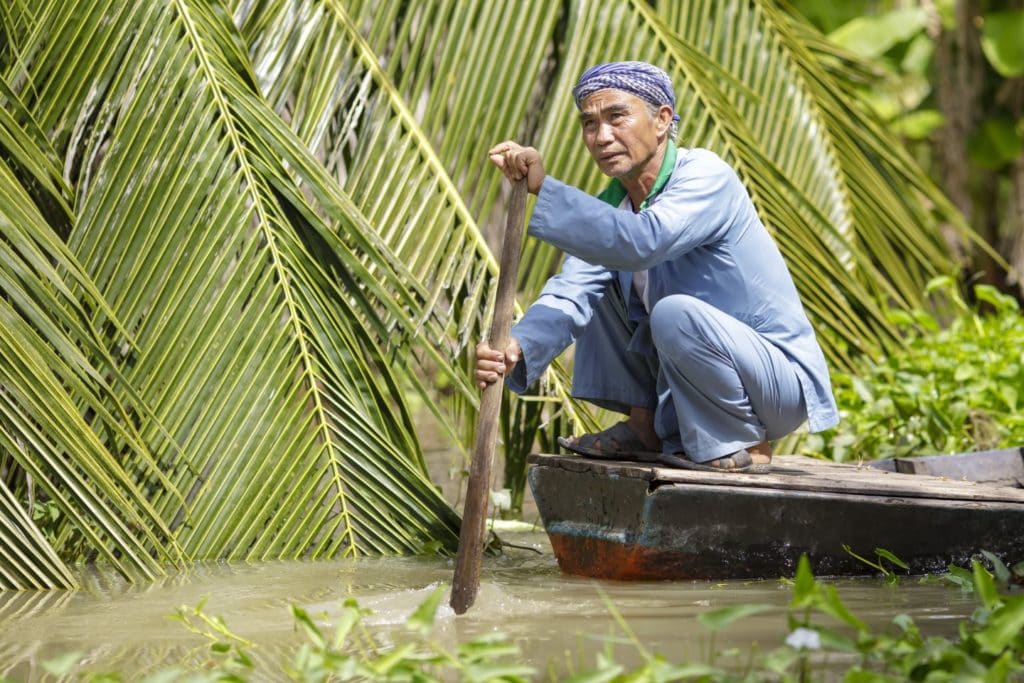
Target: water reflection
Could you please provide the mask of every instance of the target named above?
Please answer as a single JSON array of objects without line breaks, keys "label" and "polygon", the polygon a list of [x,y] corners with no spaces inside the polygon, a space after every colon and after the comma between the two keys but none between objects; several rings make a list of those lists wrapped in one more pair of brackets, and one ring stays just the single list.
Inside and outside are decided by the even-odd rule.
[{"label": "water reflection", "polygon": [[[284,650],[302,640],[293,627],[288,605],[299,604],[330,629],[345,599],[352,596],[375,613],[367,622],[385,638],[398,638],[406,619],[438,583],[451,583],[452,562],[438,558],[369,558],[355,561],[269,562],[251,565],[202,564],[184,574],[163,578],[151,584],[128,584],[112,575],[96,571],[82,577],[83,590],[72,593],[0,593],[0,673],[16,681],[41,679],[41,662],[67,652],[82,652],[84,671],[120,671],[129,681],[148,671],[206,659],[207,642],[166,617],[180,605],[193,607],[206,597],[206,613],[223,617],[233,632],[258,644],[251,652],[263,671],[279,671]],[[549,550],[540,555],[512,549],[505,556],[486,560],[478,601],[466,616],[457,618],[445,605],[438,617],[435,638],[446,646],[498,630],[517,640],[529,662],[542,672],[551,664],[563,672],[569,661],[592,666],[596,653],[611,641],[617,658],[623,664],[640,663],[640,657],[609,612],[607,601],[613,603],[643,645],[672,659],[703,659],[710,646],[709,634],[695,619],[703,611],[743,603],[768,603],[778,608],[738,622],[715,640],[714,647],[773,649],[785,638],[785,608],[790,598],[789,587],[776,580],[746,582],[612,583],[561,575]],[[872,578],[837,581],[838,592],[854,613],[873,626],[884,626],[898,613],[911,614],[926,634],[953,635],[958,621],[971,613],[975,599],[945,585],[906,579],[896,589]],[[516,534],[516,543],[546,548],[543,533]]]}]

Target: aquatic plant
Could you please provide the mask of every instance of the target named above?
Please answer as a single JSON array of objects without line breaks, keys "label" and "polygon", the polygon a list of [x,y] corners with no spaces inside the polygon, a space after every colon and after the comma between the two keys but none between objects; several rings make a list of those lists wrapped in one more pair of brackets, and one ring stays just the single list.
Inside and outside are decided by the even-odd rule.
[{"label": "aquatic plant", "polygon": [[890,318],[904,330],[905,346],[876,359],[860,358],[853,373],[833,372],[833,385],[843,419],[836,429],[806,438],[801,449],[839,461],[974,451],[1024,445],[1024,320],[1016,300],[985,284],[974,287],[975,304],[968,304],[958,293],[951,278],[938,278],[929,285],[929,291],[944,294],[952,308],[948,322],[942,326],[936,316],[922,311],[890,311]]}]

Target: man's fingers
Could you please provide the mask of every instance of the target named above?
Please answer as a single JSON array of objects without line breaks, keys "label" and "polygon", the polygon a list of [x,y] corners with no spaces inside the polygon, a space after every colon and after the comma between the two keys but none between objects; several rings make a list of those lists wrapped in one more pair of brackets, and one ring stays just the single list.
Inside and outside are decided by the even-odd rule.
[{"label": "man's fingers", "polygon": [[481,344],[476,349],[476,358],[478,362],[485,361],[501,362],[505,355],[500,351],[492,348],[485,344]]},{"label": "man's fingers", "polygon": [[483,389],[499,380],[499,378],[503,376],[503,368],[501,372],[485,370],[478,368],[474,374],[478,387]]},{"label": "man's fingers", "polygon": [[487,151],[490,156],[504,154],[519,145],[509,140],[496,144],[491,150]]},{"label": "man's fingers", "polygon": [[505,350],[505,356],[508,360],[510,366],[514,365],[518,362],[521,350],[518,340],[511,336]]},{"label": "man's fingers", "polygon": [[523,168],[523,162],[520,155],[512,152],[506,153],[506,162],[505,164],[506,174],[510,180],[514,182],[519,180],[524,177],[525,171]]},{"label": "man's fingers", "polygon": [[480,359],[476,364],[478,372],[485,372],[502,373],[505,369],[505,363],[501,360],[493,361]]},{"label": "man's fingers", "polygon": [[498,350],[491,347],[488,342],[480,342],[475,349],[475,367],[473,377],[479,389],[483,389],[497,381],[502,376],[512,369],[517,362],[521,353],[518,343],[514,340],[509,343],[504,352]]},{"label": "man's fingers", "polygon": [[512,182],[520,180],[528,173],[528,165],[525,159],[525,148],[511,140],[507,140],[496,145],[488,151],[489,158],[504,174]]},{"label": "man's fingers", "polygon": [[492,383],[496,381],[500,377],[499,373],[491,371],[486,371],[478,369],[475,373],[476,380],[488,383]]},{"label": "man's fingers", "polygon": [[519,154],[516,158],[516,166],[520,173],[520,177],[525,177],[529,170],[529,164],[527,163],[526,154]]}]

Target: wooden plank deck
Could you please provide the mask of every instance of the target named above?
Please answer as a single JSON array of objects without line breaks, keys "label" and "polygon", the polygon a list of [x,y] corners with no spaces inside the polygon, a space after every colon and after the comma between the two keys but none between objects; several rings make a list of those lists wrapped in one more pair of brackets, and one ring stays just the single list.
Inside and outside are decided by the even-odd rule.
[{"label": "wooden plank deck", "polygon": [[885,548],[907,562],[915,573],[942,571],[951,563],[967,564],[973,554],[986,549],[1012,563],[1024,559],[1024,490],[956,479],[905,474],[871,467],[835,463],[797,456],[776,456],[770,474],[713,473],[674,469],[636,463],[588,459],[575,456],[531,455],[529,482],[560,566],[568,573],[610,579],[712,579],[774,577],[791,574],[800,555],[807,554],[816,572],[825,576],[873,572],[843,548],[873,558],[875,548]]},{"label": "wooden plank deck", "polygon": [[943,477],[951,479],[961,479],[1014,487],[1024,487],[1024,448],[1008,448],[997,450],[947,455],[937,455],[913,457],[901,457],[872,462],[870,466],[876,466],[902,473]]},{"label": "wooden plank deck", "polygon": [[648,464],[623,461],[599,460],[572,456],[533,454],[527,459],[530,464],[557,467],[576,472],[592,472],[597,474],[671,483],[699,484],[854,494],[961,500],[1018,502],[1024,504],[1024,489],[1019,489],[945,477],[924,476],[883,470],[866,464],[843,464],[796,455],[784,455],[773,457],[771,473],[764,474],[704,472],[660,467]]}]

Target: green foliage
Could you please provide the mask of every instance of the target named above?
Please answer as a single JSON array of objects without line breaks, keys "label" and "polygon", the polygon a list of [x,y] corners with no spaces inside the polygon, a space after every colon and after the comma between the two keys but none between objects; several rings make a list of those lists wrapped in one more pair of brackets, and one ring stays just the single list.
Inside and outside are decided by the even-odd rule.
[{"label": "green foliage", "polygon": [[[305,642],[297,648],[283,671],[293,681],[438,681],[442,680],[519,682],[528,680],[536,671],[531,667],[516,663],[515,659],[520,653],[518,646],[499,633],[491,633],[457,645],[452,651],[429,639],[440,606],[447,588],[440,584],[406,621],[403,641],[389,644],[369,631],[363,621],[371,612],[359,606],[354,599],[346,601],[337,615],[331,615],[335,625],[332,633],[325,632],[311,614],[293,605],[291,611],[296,627],[305,637]],[[201,605],[194,609],[180,608],[178,614],[200,619],[209,629],[190,629],[212,640],[208,661],[204,666],[208,677],[190,680],[212,681],[260,679],[269,672],[258,671],[247,651],[252,646],[223,627],[222,620],[203,614]]]},{"label": "green foliage", "polygon": [[1024,10],[1017,10],[997,12],[985,15],[981,40],[982,49],[989,61],[1002,76],[1009,78],[1024,75],[1024,42],[1021,38],[1024,34]]},{"label": "green foliage", "polygon": [[910,7],[897,9],[880,15],[858,17],[846,23],[830,34],[829,38],[838,44],[866,57],[880,57],[897,45],[911,39],[925,28],[927,20],[927,14],[923,7]]},{"label": "green foliage", "polygon": [[983,168],[995,170],[1013,162],[1020,156],[1024,142],[1013,121],[1005,117],[989,117],[972,134],[968,140],[968,151],[973,162]]},{"label": "green foliage", "polygon": [[969,306],[956,295],[948,278],[936,280],[931,289],[944,288],[954,305],[955,317],[944,329],[934,317],[920,310],[909,313],[894,310],[890,316],[905,329],[905,346],[875,361],[863,358],[854,373],[834,372],[833,385],[843,420],[837,428],[805,440],[804,449],[838,461],[973,451],[1024,444],[1024,413],[1020,410],[1024,394],[1024,320],[1015,300],[984,284],[975,287],[975,297],[985,310]]},{"label": "green foliage", "polygon": [[874,552],[876,556],[876,560],[872,561],[854,552],[849,545],[843,544],[843,550],[850,555],[861,562],[878,570],[886,579],[890,583],[894,584],[898,583],[898,575],[885,563],[889,563],[905,570],[909,570],[909,566],[897,556],[890,551],[883,548],[875,548]]},{"label": "green foliage", "polygon": [[727,627],[737,620],[771,610],[773,606],[765,604],[741,604],[718,609],[702,613],[697,617],[699,622],[707,628],[713,631],[718,631]]},{"label": "green foliage", "polygon": [[500,421],[500,427],[504,452],[504,474],[503,481],[509,493],[508,507],[497,506],[503,518],[520,519],[522,515],[528,469],[527,456],[535,451],[550,453],[557,452],[556,438],[570,430],[568,417],[555,401],[534,389],[519,397],[506,391],[503,396],[503,403]]},{"label": "green foliage", "polygon": [[888,130],[904,138],[908,149],[941,185],[983,238],[979,243],[956,245],[968,272],[984,272],[984,279],[1009,291],[1020,287],[1013,273],[1024,268],[1019,245],[1023,226],[1016,202],[1024,178],[1017,163],[1024,138],[1019,78],[1024,72],[1024,9],[986,0],[930,0],[830,3],[796,0],[795,5],[839,47],[837,57],[847,64],[860,63],[862,77],[850,82],[851,100],[867,107],[886,122]]},{"label": "green foliage", "polygon": [[[860,661],[845,672],[844,681],[971,680],[999,681],[1020,680],[1024,672],[1024,635],[1020,630],[1024,623],[1024,596],[1003,597],[992,575],[977,560],[973,564],[973,586],[983,601],[970,620],[961,624],[958,639],[926,638],[907,614],[893,618],[894,632],[874,633],[856,622],[834,594],[810,577],[808,564],[802,560],[798,570],[797,585],[802,581],[811,588],[794,596],[793,607],[805,607],[809,611],[802,621],[793,622],[797,629],[804,629],[804,642],[815,642],[806,634],[817,633],[820,649],[859,655]],[[857,632],[853,637],[838,634],[811,623],[810,615],[815,611],[830,615]]]},{"label": "green foliage", "polygon": [[[632,670],[616,661],[610,649],[597,655],[593,668],[562,675],[551,669],[550,679],[579,682],[698,681],[705,683],[746,683],[769,680],[790,683],[836,679],[835,659],[847,663],[842,681],[888,683],[908,681],[1024,681],[1024,594],[1010,592],[1013,575],[997,557],[984,553],[995,569],[993,574],[978,560],[969,569],[956,568],[980,602],[971,618],[961,623],[956,638],[927,637],[907,614],[897,615],[888,629],[873,630],[844,604],[834,586],[815,579],[806,555],[801,558],[792,585],[783,644],[765,653],[709,650],[707,662],[673,662],[656,653],[648,652],[611,604],[609,608],[644,661]],[[175,618],[212,643],[199,670],[172,669],[152,675],[146,681],[243,681],[286,677],[295,681],[522,681],[537,677],[535,668],[517,662],[519,647],[497,632],[446,648],[429,638],[446,589],[440,585],[407,620],[404,633],[390,633],[387,642],[363,624],[370,612],[349,599],[332,619],[336,626],[329,634],[304,609],[291,607],[296,627],[306,640],[294,650],[281,672],[264,670],[265,662],[248,654],[256,646],[231,632],[221,619],[207,615],[202,606],[179,609]],[[714,634],[739,620],[771,610],[772,606],[751,604],[712,610],[697,617],[700,623]],[[75,675],[78,656],[71,654],[46,663],[51,674]],[[78,677],[90,681],[120,681],[118,674],[85,674]],[[730,659],[729,666],[714,665],[715,658]]]}]

